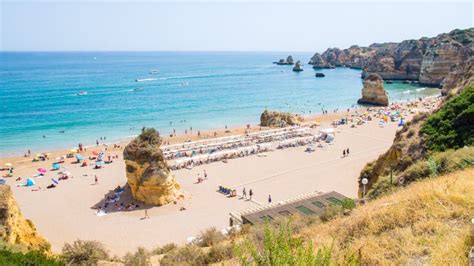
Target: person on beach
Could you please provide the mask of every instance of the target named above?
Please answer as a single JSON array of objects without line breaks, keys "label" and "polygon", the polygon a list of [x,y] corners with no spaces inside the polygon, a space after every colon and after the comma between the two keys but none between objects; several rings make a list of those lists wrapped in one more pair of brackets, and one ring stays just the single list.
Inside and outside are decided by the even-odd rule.
[{"label": "person on beach", "polygon": [[343,150],[343,157],[346,157],[346,150]]},{"label": "person on beach", "polygon": [[244,187],[242,191],[242,198],[243,198],[247,199],[247,193],[245,187]]},{"label": "person on beach", "polygon": [[252,200],[253,192],[251,188],[249,191],[249,200]]},{"label": "person on beach", "polygon": [[197,179],[197,183],[201,183],[202,181],[202,179],[199,173],[198,174]]},{"label": "person on beach", "polygon": [[208,176],[206,171],[204,168],[204,180],[207,180],[208,178]]},{"label": "person on beach", "polygon": [[144,219],[149,219],[150,218],[148,214],[148,210],[146,208],[145,210],[145,214]]},{"label": "person on beach", "polygon": [[96,140],[96,145],[99,146],[99,140]]},{"label": "person on beach", "polygon": [[98,179],[97,175],[94,175],[95,185],[98,185]]},{"label": "person on beach", "polygon": [[272,200],[270,193],[268,196],[268,203],[271,204]]},{"label": "person on beach", "polygon": [[346,153],[348,157],[349,155],[349,148],[347,148]]}]

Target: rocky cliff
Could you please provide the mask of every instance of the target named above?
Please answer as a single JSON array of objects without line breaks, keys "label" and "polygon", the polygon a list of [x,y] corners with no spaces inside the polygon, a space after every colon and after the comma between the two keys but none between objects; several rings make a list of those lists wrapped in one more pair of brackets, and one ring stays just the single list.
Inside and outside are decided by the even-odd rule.
[{"label": "rocky cliff", "polygon": [[363,87],[362,92],[362,97],[358,101],[359,104],[367,104],[381,106],[388,106],[388,96],[383,86],[383,79],[378,74],[372,73],[365,78]]},{"label": "rocky cliff", "polygon": [[40,250],[49,252],[50,248],[50,244],[41,236],[37,232],[35,227],[31,221],[24,218],[17,205],[10,187],[6,185],[0,185],[0,243],[1,243],[27,251],[32,250]]},{"label": "rocky cliff", "polygon": [[176,200],[182,196],[179,190],[180,186],[173,177],[160,148],[162,141],[158,133],[155,129],[143,129],[142,134],[137,137],[128,144],[124,150],[124,157],[126,165],[127,182],[134,198],[139,201],[149,204],[156,205],[163,205]]},{"label": "rocky cliff", "polygon": [[418,81],[422,84],[434,86],[440,86],[454,66],[470,60],[473,56],[474,28],[463,30],[455,30],[446,34],[441,34],[432,38],[422,38],[418,40],[408,40],[397,43],[391,43],[373,44],[367,47],[352,46],[346,49],[331,48],[326,50],[322,54],[316,53],[309,62],[315,68],[331,68],[341,66],[363,69],[362,77],[366,77],[371,73],[377,73],[385,80],[409,80]]},{"label": "rocky cliff", "polygon": [[265,110],[261,115],[260,120],[260,124],[261,126],[272,127],[280,127],[297,125],[303,122],[303,118],[301,116],[293,114],[286,112],[281,112],[271,111]]}]

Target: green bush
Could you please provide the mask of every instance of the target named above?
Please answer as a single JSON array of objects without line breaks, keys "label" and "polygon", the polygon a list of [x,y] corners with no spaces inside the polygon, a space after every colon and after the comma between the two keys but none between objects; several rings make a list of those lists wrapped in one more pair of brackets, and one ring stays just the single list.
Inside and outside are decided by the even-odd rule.
[{"label": "green bush", "polygon": [[4,265],[13,266],[17,265],[34,266],[49,266],[66,265],[61,259],[54,257],[49,257],[38,251],[31,251],[26,253],[16,252],[10,251],[6,249],[0,249],[0,265]]},{"label": "green bush", "polygon": [[62,250],[62,255],[64,259],[67,264],[82,265],[92,265],[96,264],[100,260],[109,260],[109,255],[103,244],[97,241],[89,241],[77,240],[70,244],[65,244]]},{"label": "green bush", "polygon": [[461,94],[449,100],[436,112],[430,116],[422,127],[421,131],[426,142],[427,146],[430,151],[444,151],[448,149],[457,149],[466,146],[470,146],[474,144],[474,86],[470,86],[465,88]]},{"label": "green bush", "polygon": [[151,265],[150,259],[151,255],[150,251],[149,253],[145,248],[139,247],[136,252],[132,254],[133,253],[128,253],[125,255],[123,260],[125,265],[130,266],[146,266]]},{"label": "green bush", "polygon": [[326,207],[324,211],[320,216],[321,221],[326,222],[330,221],[339,216],[342,215],[343,211],[343,209],[341,205],[331,204]]},{"label": "green bush", "polygon": [[316,261],[316,257],[313,250],[312,242],[306,242],[301,238],[294,237],[289,222],[278,229],[273,229],[267,224],[264,228],[264,236],[262,245],[248,239],[235,247],[235,252],[240,261],[241,265],[292,265],[317,265]]},{"label": "green bush", "polygon": [[462,170],[468,167],[472,167],[474,164],[474,147],[467,147],[462,149],[454,150],[448,150],[444,152],[433,153],[427,160],[420,161],[408,167],[405,171],[399,175],[404,178],[405,182],[408,182],[424,178],[436,176],[453,172],[458,170]]}]

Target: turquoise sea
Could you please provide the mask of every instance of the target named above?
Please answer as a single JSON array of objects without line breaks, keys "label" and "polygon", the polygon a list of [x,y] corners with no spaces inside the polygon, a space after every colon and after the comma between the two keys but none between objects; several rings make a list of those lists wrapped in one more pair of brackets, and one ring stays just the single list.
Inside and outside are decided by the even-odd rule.
[{"label": "turquoise sea", "polygon": [[[321,70],[326,78],[315,78],[315,70],[305,64],[303,72],[294,73],[291,66],[278,66],[271,63],[285,57],[290,53],[238,52],[42,52],[0,53],[0,151],[2,156],[22,154],[29,148],[35,153],[46,150],[75,147],[79,142],[90,145],[104,135],[109,143],[136,134],[144,126],[157,128],[162,134],[168,134],[175,128],[179,133],[192,126],[194,130],[220,128],[258,122],[260,114],[265,108],[298,113],[306,115],[320,113],[323,108],[331,111],[337,108],[347,108],[355,104],[361,93],[362,83],[359,70],[344,68]],[[392,101],[436,94],[438,89],[427,89],[407,84],[395,83],[385,85]],[[295,59],[307,62],[313,53],[291,53]],[[149,74],[153,69],[159,69],[160,74]],[[84,90],[88,95],[77,96]]]}]

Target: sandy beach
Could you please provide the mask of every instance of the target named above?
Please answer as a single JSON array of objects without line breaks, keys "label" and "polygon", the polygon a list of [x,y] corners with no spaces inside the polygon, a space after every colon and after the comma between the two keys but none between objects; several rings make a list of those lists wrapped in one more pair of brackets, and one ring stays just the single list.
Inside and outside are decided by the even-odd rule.
[{"label": "sandy beach", "polygon": [[[222,229],[228,226],[229,213],[267,204],[267,198],[270,194],[274,202],[290,199],[299,195],[319,191],[336,191],[354,199],[357,195],[357,179],[361,170],[366,163],[375,159],[391,145],[399,122],[388,122],[382,128],[379,124],[380,119],[374,119],[359,126],[342,125],[336,128],[334,145],[325,145],[312,153],[304,153],[305,147],[290,148],[268,152],[266,157],[251,156],[229,160],[228,163],[217,162],[188,169],[172,171],[187,197],[178,203],[159,207],[141,206],[133,211],[120,211],[108,213],[104,216],[96,216],[96,207],[115,187],[126,185],[125,166],[122,156],[122,151],[127,142],[120,143],[121,148],[113,148],[113,144],[108,146],[107,154],[120,156],[102,169],[94,169],[70,163],[74,159],[68,159],[62,166],[72,173],[73,177],[61,182],[55,189],[45,189],[58,174],[48,171],[42,178],[35,178],[36,184],[33,188],[42,188],[33,192],[31,187],[17,187],[23,181],[14,181],[19,176],[26,178],[36,174],[36,169],[41,167],[49,169],[54,160],[31,162],[32,157],[1,158],[0,164],[11,163],[15,166],[14,177],[7,179],[7,184],[11,185],[21,210],[26,217],[32,220],[38,229],[50,242],[54,251],[59,251],[65,243],[80,239],[102,241],[113,254],[121,255],[140,246],[151,248],[171,242],[184,243],[188,237],[197,235],[203,230],[212,226]],[[350,114],[344,112],[321,116],[306,118],[306,124],[313,124],[317,121],[321,126],[313,129],[316,133],[320,128],[329,127],[334,120],[365,111],[352,109]],[[235,198],[228,198],[216,191],[219,185],[236,188],[239,194],[243,188],[252,189],[255,195],[252,201]],[[231,129],[227,134],[224,129],[201,132],[201,138],[219,136],[245,133],[245,127]],[[164,138],[166,142],[175,143],[197,139],[197,133]],[[197,173],[202,173],[205,169],[210,178],[202,183],[196,184]],[[431,109],[436,107],[437,101],[433,99],[423,107]],[[51,158],[63,155],[66,151],[51,151]],[[85,157],[89,156],[92,151],[102,149],[102,146],[87,149]],[[342,158],[342,150],[347,148],[351,151],[349,156]],[[145,207],[150,218],[143,220]],[[258,126],[252,125],[251,130],[261,130]],[[94,175],[98,176],[98,184],[95,184]],[[423,105],[420,101],[417,108],[422,109]],[[180,211],[183,206],[186,210]]]}]

